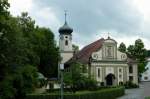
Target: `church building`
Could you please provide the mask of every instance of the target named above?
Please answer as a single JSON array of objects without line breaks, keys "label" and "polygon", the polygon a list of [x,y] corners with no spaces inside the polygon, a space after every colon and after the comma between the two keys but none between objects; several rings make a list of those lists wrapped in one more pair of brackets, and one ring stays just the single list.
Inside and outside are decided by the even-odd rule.
[{"label": "church building", "polygon": [[132,81],[133,83],[138,84],[138,74],[137,65],[136,61],[133,60],[127,57],[126,53],[123,53],[119,51],[118,52],[117,43],[115,40],[108,36],[108,38],[106,39],[102,38],[86,46],[78,52],[76,53],[73,52],[72,45],[72,35],[73,29],[69,27],[65,19],[65,24],[61,27],[59,29],[60,36],[59,39],[59,44],[60,52],[62,59],[61,63],[65,64],[68,63],[73,60],[79,62],[84,65],[86,66],[87,70],[86,75],[87,73],[87,76],[92,78],[96,80],[101,86],[102,82],[104,85],[117,85],[125,83],[128,81]]}]

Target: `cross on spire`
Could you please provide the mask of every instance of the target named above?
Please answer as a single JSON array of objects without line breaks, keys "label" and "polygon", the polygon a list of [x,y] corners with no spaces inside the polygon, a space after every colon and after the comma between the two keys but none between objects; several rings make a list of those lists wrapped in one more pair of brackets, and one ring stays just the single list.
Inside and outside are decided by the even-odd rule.
[{"label": "cross on spire", "polygon": [[66,20],[67,14],[67,10],[64,10],[65,14],[65,23],[67,23]]},{"label": "cross on spire", "polygon": [[108,31],[108,38],[110,38],[110,33]]}]

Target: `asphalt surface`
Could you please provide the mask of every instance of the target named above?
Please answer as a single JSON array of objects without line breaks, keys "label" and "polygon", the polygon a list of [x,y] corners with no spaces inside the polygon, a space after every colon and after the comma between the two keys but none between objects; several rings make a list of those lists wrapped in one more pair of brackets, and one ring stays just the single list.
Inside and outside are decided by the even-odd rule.
[{"label": "asphalt surface", "polygon": [[150,96],[150,82],[141,82],[140,84],[140,88],[130,89],[126,89],[125,91],[125,95],[121,97],[120,97],[116,99],[144,99],[144,97],[146,97]]}]

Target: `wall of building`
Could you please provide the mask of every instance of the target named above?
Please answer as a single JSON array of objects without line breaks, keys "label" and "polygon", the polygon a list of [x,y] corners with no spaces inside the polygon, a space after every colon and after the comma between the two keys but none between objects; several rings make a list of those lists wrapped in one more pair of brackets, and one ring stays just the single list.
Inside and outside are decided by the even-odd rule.
[{"label": "wall of building", "polygon": [[[61,33],[59,41],[59,45],[60,51],[72,51],[72,35],[68,35],[62,34]],[[68,44],[67,45],[65,44],[67,40]]]},{"label": "wall of building", "polygon": [[[120,83],[118,82],[123,82],[125,83],[128,79],[128,65],[126,64],[114,64],[102,63],[104,64],[98,63],[92,63],[91,68],[91,74],[92,78],[93,78],[99,82],[104,82],[106,85],[106,79],[105,79],[107,75],[111,73],[115,75],[114,85],[118,85]],[[98,77],[98,69],[100,69],[100,73],[101,71],[100,76],[101,77]],[[119,78],[119,76],[120,75],[123,77]],[[121,69],[121,72],[119,72],[119,69]]]},{"label": "wall of building", "polygon": [[149,61],[146,67],[147,68],[149,69],[143,73],[141,79],[141,81],[150,81],[150,63]]},{"label": "wall of building", "polygon": [[73,52],[71,51],[67,51],[69,52],[61,52],[60,54],[62,58],[61,63],[64,63],[71,59],[73,56]]}]

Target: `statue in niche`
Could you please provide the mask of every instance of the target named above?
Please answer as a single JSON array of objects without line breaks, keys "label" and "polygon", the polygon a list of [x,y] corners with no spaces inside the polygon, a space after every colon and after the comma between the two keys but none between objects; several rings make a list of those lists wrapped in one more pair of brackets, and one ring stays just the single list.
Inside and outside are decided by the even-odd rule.
[{"label": "statue in niche", "polygon": [[107,54],[109,57],[112,56],[111,47],[112,46],[108,46],[107,49]]}]

